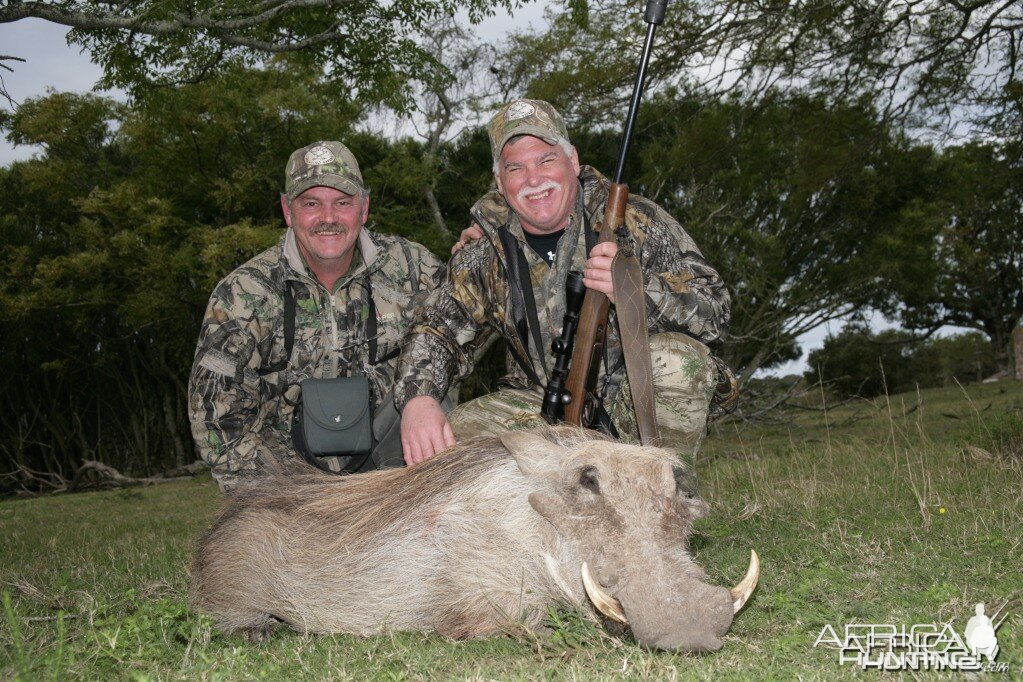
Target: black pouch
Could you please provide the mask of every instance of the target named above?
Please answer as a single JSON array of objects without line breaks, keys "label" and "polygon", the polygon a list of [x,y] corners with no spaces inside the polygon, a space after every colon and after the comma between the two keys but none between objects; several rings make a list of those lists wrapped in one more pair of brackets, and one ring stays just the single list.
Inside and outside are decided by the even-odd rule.
[{"label": "black pouch", "polygon": [[368,378],[364,376],[322,379],[306,379],[301,382],[302,403],[296,408],[292,430],[296,448],[306,456],[323,457],[368,455],[373,448],[372,416],[370,406],[370,391]]}]

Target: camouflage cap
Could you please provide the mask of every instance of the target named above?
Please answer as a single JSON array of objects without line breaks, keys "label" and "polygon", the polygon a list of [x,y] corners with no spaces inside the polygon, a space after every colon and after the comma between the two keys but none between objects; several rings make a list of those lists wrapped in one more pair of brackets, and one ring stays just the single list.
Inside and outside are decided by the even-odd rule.
[{"label": "camouflage cap", "polygon": [[358,164],[354,156],[346,146],[336,141],[319,141],[292,152],[286,166],[285,177],[285,195],[289,202],[308,189],[317,186],[330,187],[352,195],[358,194],[366,190]]},{"label": "camouflage cap", "polygon": [[498,161],[504,146],[513,136],[530,135],[539,138],[552,145],[557,144],[562,140],[569,141],[567,129],[562,118],[552,105],[545,101],[539,100],[520,99],[507,104],[494,116],[489,125],[489,133],[494,161]]}]

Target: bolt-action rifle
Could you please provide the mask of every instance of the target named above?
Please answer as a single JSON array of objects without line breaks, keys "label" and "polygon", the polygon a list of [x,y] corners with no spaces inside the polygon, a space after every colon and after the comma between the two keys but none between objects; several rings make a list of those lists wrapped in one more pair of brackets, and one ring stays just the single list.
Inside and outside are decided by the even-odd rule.
[{"label": "bolt-action rifle", "polygon": [[[645,293],[640,266],[633,242],[624,225],[625,210],[628,198],[628,186],[622,182],[625,162],[642,94],[656,26],[663,22],[667,0],[648,0],[644,16],[648,29],[617,159],[616,167],[603,220],[594,227],[599,233],[597,243],[617,241],[619,249],[612,266],[619,329],[641,441],[645,444],[657,444],[658,440],[653,400],[652,375],[647,331]],[[586,289],[578,319],[575,340],[565,338],[569,325],[565,325],[562,336],[552,344],[556,361],[565,362],[561,355],[572,354],[568,374],[564,381],[551,381],[544,401],[543,414],[550,422],[559,418],[562,405],[564,420],[570,424],[592,427],[596,424],[604,395],[597,387],[599,368],[604,349],[610,302],[606,295],[593,289]]]}]

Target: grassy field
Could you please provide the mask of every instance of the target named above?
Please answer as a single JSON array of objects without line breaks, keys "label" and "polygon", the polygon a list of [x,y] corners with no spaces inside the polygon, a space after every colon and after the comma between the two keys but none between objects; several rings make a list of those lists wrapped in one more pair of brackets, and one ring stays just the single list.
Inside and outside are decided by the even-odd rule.
[{"label": "grassy field", "polygon": [[715,582],[732,585],[742,575],[750,547],[757,548],[763,563],[761,582],[747,609],[737,618],[721,652],[699,657],[645,651],[572,613],[551,614],[552,639],[540,641],[525,635],[468,642],[404,633],[367,639],[285,633],[260,646],[218,634],[208,620],[186,610],[185,594],[191,547],[217,506],[219,494],[210,478],[145,488],[0,502],[0,679],[364,679],[404,680],[427,679],[830,679],[864,674],[838,662],[837,650],[812,645],[828,623],[840,634],[845,623],[951,623],[960,634],[978,601],[993,609],[1007,602],[1008,617],[998,633],[1005,680],[1023,675],[1023,384],[1007,382],[934,391],[845,405],[826,412],[800,412],[788,423],[754,426],[726,423],[713,429],[699,464],[702,494],[712,505],[712,515],[699,522],[692,548]]}]

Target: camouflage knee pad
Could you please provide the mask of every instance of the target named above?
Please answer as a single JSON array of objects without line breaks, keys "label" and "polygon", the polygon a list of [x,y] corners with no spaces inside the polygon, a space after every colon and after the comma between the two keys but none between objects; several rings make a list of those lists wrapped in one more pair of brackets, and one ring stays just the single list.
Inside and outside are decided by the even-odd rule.
[{"label": "camouflage knee pad", "polygon": [[[704,344],[684,334],[671,332],[650,336],[650,342],[654,384],[654,397],[658,428],[662,447],[675,451],[682,462],[692,466],[697,452],[705,437],[709,406],[717,381],[717,367]],[[609,412],[623,440],[639,441],[627,377],[622,383],[620,391],[609,407]]]},{"label": "camouflage knee pad", "polygon": [[543,393],[538,389],[514,389],[508,388],[491,393],[459,405],[447,415],[457,441],[481,435],[494,435],[504,431],[539,427],[547,424],[541,415]]}]

